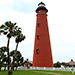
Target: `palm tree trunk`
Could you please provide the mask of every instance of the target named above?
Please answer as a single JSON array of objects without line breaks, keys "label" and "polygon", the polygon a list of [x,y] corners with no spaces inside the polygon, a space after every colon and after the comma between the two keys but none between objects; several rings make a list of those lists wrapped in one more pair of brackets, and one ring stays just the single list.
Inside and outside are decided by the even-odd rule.
[{"label": "palm tree trunk", "polygon": [[10,38],[8,38],[7,44],[7,48],[9,48]]},{"label": "palm tree trunk", "polygon": [[1,70],[1,65],[0,67],[0,72]]},{"label": "palm tree trunk", "polygon": [[8,38],[7,45],[7,49],[8,61],[8,71],[7,75],[10,75],[10,70],[9,72],[10,64],[10,59],[9,52],[9,48],[10,38]]},{"label": "palm tree trunk", "polygon": [[18,42],[16,46],[15,52],[16,50],[17,52],[19,42]]},{"label": "palm tree trunk", "polygon": [[[16,45],[15,53],[14,53],[16,57],[16,53],[18,48],[19,41]],[[15,57],[14,58],[15,60]]]}]

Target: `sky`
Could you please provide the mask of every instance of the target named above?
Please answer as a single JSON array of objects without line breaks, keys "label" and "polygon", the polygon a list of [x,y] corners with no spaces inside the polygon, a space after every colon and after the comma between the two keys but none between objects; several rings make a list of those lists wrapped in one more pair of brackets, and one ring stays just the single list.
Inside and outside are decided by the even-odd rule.
[{"label": "sky", "polygon": [[[1,0],[0,3],[0,25],[4,24],[6,21],[10,21],[14,23],[16,22],[18,26],[22,28],[22,30],[23,34],[27,37],[26,38],[23,42],[19,43],[19,45],[18,50],[23,54],[21,55],[25,58],[23,59],[29,58],[30,61],[32,61],[33,59],[34,41],[35,35],[36,17],[36,13],[35,11],[38,6],[37,6],[41,1],[45,3],[46,5],[47,10],[48,8],[48,12],[47,15],[48,13],[47,20],[48,18],[48,23],[50,38],[52,51],[53,61],[54,62],[60,61],[61,62],[69,62],[72,58],[75,62],[75,0]],[[0,37],[0,47],[5,46],[7,46],[7,40],[6,36],[2,35]],[[10,51],[15,50],[16,45],[15,40],[15,38],[11,38],[10,43]]]}]

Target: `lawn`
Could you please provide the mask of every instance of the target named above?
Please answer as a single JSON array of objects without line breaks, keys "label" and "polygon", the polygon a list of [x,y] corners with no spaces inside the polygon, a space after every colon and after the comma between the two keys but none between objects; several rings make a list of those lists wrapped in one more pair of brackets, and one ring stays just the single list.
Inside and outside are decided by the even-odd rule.
[{"label": "lawn", "polygon": [[[17,70],[19,71],[14,71],[12,75],[75,75],[71,73],[73,72],[67,71],[55,71],[43,70]],[[0,75],[7,75],[7,71],[0,71]]]}]

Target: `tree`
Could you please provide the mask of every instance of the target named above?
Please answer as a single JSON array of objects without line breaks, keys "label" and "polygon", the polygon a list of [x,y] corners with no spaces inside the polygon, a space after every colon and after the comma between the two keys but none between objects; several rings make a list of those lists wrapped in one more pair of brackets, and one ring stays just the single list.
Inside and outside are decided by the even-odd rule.
[{"label": "tree", "polygon": [[[3,59],[4,65],[4,72],[6,69],[7,64],[8,60],[8,57],[6,57]],[[10,60],[11,62],[11,59]]]},{"label": "tree", "polygon": [[24,59],[22,56],[20,60],[20,65],[23,63]]},{"label": "tree", "polygon": [[61,63],[59,61],[55,63],[54,62],[54,67],[61,67]]},{"label": "tree", "polygon": [[[15,60],[14,60],[14,56],[15,50],[14,50],[10,52],[10,56],[12,56],[14,61],[17,62],[14,64],[16,67],[17,70],[18,65],[22,63],[23,62],[23,58],[20,52],[21,51],[16,51]],[[14,71],[14,66],[12,68]],[[12,63],[13,63],[13,62],[12,61]]]},{"label": "tree", "polygon": [[18,33],[16,39],[15,38],[15,42],[18,44],[16,44],[16,48],[14,52],[13,60],[11,72],[12,73],[14,65],[15,57],[16,56],[19,43],[23,41],[25,38],[25,36],[23,34],[19,33],[18,32],[18,31],[16,32]]},{"label": "tree", "polygon": [[66,69],[66,67],[70,66],[69,63],[62,62],[61,65],[63,65]]},{"label": "tree", "polygon": [[15,37],[17,34],[16,30],[17,32],[18,30],[20,34],[21,33],[20,29],[22,29],[17,27],[19,26],[16,26],[16,23],[12,23],[11,21],[7,21],[7,23],[6,21],[4,25],[3,23],[0,27],[0,35],[2,33],[7,36],[8,39],[7,44],[7,49],[8,61],[8,71],[7,75],[10,75],[10,69],[9,71],[10,64],[10,60],[9,51],[9,47],[10,39],[13,35]]},{"label": "tree", "polygon": [[7,52],[7,47],[4,46],[0,48],[0,71],[3,63],[4,62],[6,61],[6,56],[5,52]]}]

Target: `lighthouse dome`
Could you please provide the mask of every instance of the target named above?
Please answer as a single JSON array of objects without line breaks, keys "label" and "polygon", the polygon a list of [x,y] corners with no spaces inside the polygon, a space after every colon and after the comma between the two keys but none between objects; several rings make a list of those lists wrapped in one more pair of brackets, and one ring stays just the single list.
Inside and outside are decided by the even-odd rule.
[{"label": "lighthouse dome", "polygon": [[36,12],[39,10],[43,10],[41,9],[46,10],[46,12],[48,12],[47,8],[46,8],[44,3],[42,2],[38,4],[38,9],[37,7]]}]

